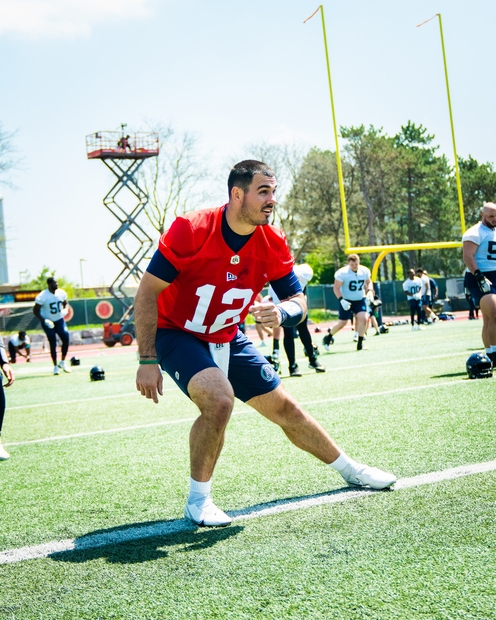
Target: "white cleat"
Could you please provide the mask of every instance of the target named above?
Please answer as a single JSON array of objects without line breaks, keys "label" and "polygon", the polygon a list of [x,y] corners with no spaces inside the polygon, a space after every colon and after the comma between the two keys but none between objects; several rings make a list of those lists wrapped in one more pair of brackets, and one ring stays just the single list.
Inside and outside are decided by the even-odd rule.
[{"label": "white cleat", "polygon": [[70,366],[68,366],[65,360],[63,360],[58,363],[58,367],[62,369],[63,371],[67,373],[71,373],[71,369]]},{"label": "white cleat", "polygon": [[345,481],[351,486],[362,487],[368,487],[372,489],[381,490],[391,487],[396,481],[396,477],[392,474],[373,467],[361,464],[357,464],[353,465],[348,465],[344,471],[340,472]]},{"label": "white cleat", "polygon": [[53,375],[59,375],[59,370],[58,366],[54,366],[53,373]]},{"label": "white cleat", "polygon": [[10,454],[6,451],[2,444],[0,442],[0,461],[6,460],[10,458]]},{"label": "white cleat", "polygon": [[184,512],[185,518],[200,527],[224,527],[230,525],[232,521],[232,519],[215,505],[209,496],[200,507],[193,503],[187,503]]}]

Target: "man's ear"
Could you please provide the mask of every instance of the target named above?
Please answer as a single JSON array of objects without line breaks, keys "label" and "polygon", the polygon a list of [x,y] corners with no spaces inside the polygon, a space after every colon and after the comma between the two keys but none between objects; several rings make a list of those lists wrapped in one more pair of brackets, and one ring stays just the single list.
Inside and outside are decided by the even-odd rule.
[{"label": "man's ear", "polygon": [[242,202],[244,196],[244,192],[240,187],[234,186],[231,191],[231,199],[236,202]]}]

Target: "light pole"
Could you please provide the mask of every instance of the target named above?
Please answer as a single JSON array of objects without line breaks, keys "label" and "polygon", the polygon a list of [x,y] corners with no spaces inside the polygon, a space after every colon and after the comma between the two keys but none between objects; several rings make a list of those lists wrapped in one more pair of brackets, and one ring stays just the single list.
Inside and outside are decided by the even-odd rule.
[{"label": "light pole", "polygon": [[[84,295],[84,289],[83,270],[83,262],[86,262],[86,259],[80,258],[80,271],[81,287],[83,295]],[[87,304],[87,300],[85,296],[84,298],[84,307],[85,317],[86,327],[88,330],[89,326],[88,319]]]}]

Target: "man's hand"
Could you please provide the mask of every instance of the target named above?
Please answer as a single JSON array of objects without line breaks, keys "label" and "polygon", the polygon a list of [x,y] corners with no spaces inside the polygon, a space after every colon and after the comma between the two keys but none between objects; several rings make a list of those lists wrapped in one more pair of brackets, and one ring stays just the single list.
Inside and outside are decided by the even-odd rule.
[{"label": "man's hand", "polygon": [[156,403],[158,403],[158,394],[163,395],[163,378],[158,364],[145,364],[139,366],[136,378],[136,384],[137,390],[141,392],[142,395],[149,399],[151,399]]},{"label": "man's hand", "polygon": [[4,387],[8,387],[13,384],[14,380],[15,380],[15,376],[12,369],[9,364],[4,364],[2,368],[2,371],[5,376],[7,380],[7,382],[4,386]]},{"label": "man's hand", "polygon": [[491,289],[491,283],[478,268],[473,274],[477,282],[477,284],[479,288],[482,293],[490,293]]},{"label": "man's hand", "polygon": [[54,322],[48,319],[44,319],[44,323],[46,327],[50,329],[54,329]]},{"label": "man's hand", "polygon": [[343,298],[341,298],[340,301],[340,303],[343,309],[346,311],[350,310],[351,306],[351,303],[347,300]]},{"label": "man's hand", "polygon": [[256,321],[262,323],[263,325],[271,328],[280,326],[281,320],[281,315],[275,304],[271,302],[266,302],[262,303],[256,304],[249,308],[249,312],[253,315]]}]

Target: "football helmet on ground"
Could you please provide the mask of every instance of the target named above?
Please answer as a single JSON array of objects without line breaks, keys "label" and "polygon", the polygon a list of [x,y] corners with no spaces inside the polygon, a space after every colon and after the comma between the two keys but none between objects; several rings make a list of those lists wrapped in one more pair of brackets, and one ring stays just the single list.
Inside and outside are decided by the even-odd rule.
[{"label": "football helmet on ground", "polygon": [[99,366],[94,366],[90,371],[90,377],[91,381],[95,381],[104,380],[105,378],[105,372],[103,368]]},{"label": "football helmet on ground", "polygon": [[466,363],[466,370],[470,379],[489,378],[493,376],[493,365],[489,357],[482,353],[473,353],[468,359]]}]

